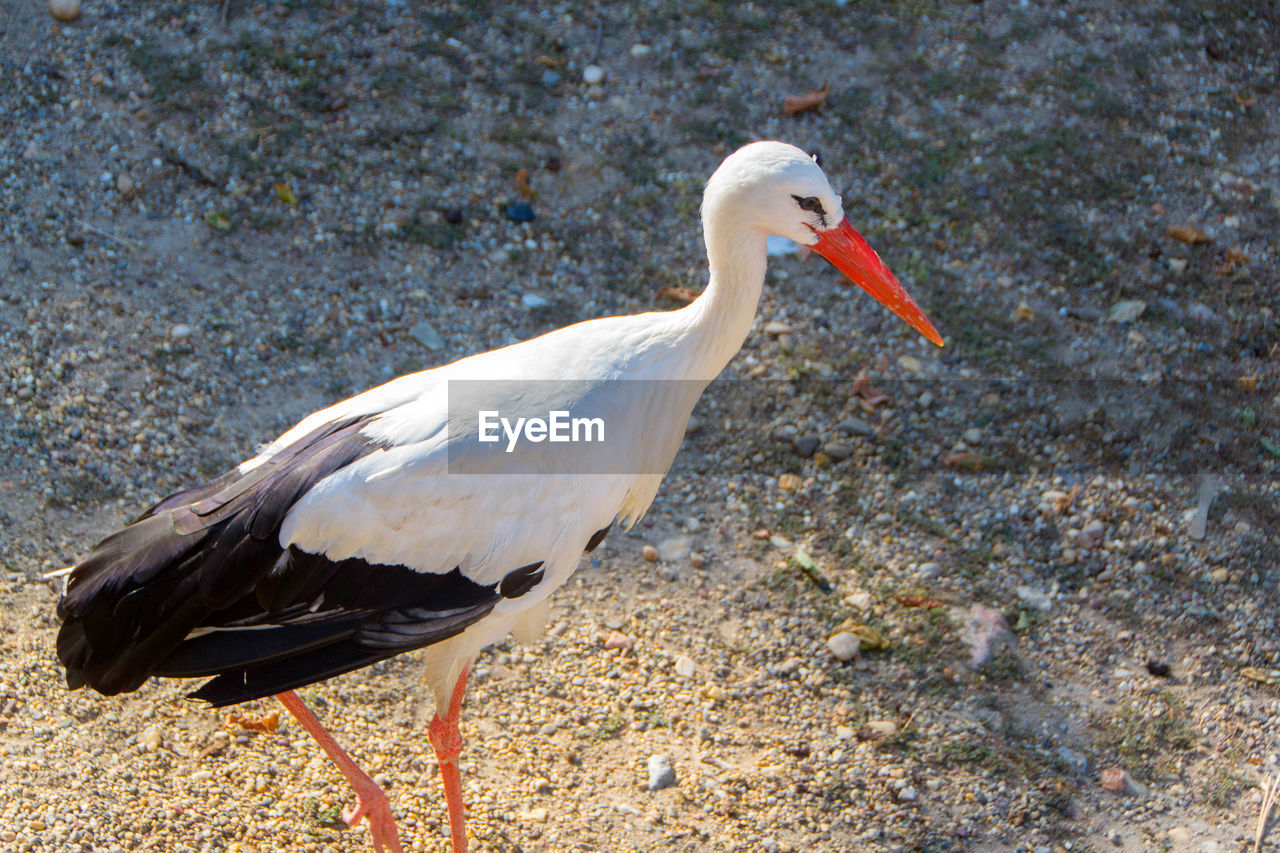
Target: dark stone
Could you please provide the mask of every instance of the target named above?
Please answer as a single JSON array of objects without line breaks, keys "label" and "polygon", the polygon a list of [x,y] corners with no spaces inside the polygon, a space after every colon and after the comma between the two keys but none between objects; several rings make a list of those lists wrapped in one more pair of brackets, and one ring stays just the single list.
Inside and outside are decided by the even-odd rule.
[{"label": "dark stone", "polygon": [[869,437],[874,436],[876,431],[874,427],[866,421],[856,418],[851,418],[837,425],[836,430],[847,435],[857,435]]},{"label": "dark stone", "polygon": [[510,220],[514,222],[532,222],[535,218],[535,213],[531,205],[523,202],[518,202],[508,205],[504,210],[504,215]]},{"label": "dark stone", "polygon": [[815,453],[820,444],[819,438],[811,436],[804,436],[794,439],[794,445],[795,449],[798,454],[803,457],[810,457]]}]

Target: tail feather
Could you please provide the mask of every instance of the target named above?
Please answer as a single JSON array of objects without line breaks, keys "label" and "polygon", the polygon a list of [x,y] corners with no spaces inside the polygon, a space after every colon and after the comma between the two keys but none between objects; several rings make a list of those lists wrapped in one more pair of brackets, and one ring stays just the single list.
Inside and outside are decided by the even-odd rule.
[{"label": "tail feather", "polygon": [[285,554],[279,542],[279,528],[298,499],[320,480],[383,445],[360,434],[373,416],[363,416],[323,425],[248,472],[234,469],[204,486],[180,492],[157,503],[132,524],[101,541],[71,573],[57,612],[63,621],[57,647],[71,686],[88,685],[108,695],[138,688],[194,629],[249,595]]},{"label": "tail feather", "polygon": [[294,689],[356,670],[385,658],[387,654],[371,653],[349,643],[321,647],[306,654],[268,662],[257,666],[239,669],[217,676],[188,696],[206,701],[216,708],[267,696]]}]

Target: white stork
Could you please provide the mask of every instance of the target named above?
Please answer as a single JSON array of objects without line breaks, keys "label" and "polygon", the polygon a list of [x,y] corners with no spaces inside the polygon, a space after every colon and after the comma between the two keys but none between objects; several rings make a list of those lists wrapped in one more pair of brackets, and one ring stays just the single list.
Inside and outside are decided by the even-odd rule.
[{"label": "white stork", "polygon": [[[166,498],[99,544],[70,573],[58,610],[62,621],[57,650],[72,689],[87,685],[106,695],[137,690],[149,677],[213,677],[191,695],[219,706],[275,695],[317,741],[354,788],[357,802],[343,814],[351,826],[367,817],[375,850],[402,850],[386,795],[341,749],[292,690],[410,650],[426,648],[426,677],[438,704],[428,734],[442,769],[454,853],[467,850],[458,758],[462,744],[457,723],[470,665],[484,646],[545,617],[547,600],[615,522],[630,526],[645,512],[672,462],[697,398],[739,349],[750,329],[765,276],[767,235],[778,234],[812,248],[934,343],[943,342],[928,319],[844,216],[840,200],[813,158],[783,142],[756,142],[728,156],[706,186],[701,213],[711,277],[703,295],[681,310],[589,320],[524,342],[403,377],[307,417],[251,459],[213,481]],[[543,442],[527,429],[516,443],[478,441],[480,412],[515,416],[554,411],[583,412],[602,419],[607,445]]]}]

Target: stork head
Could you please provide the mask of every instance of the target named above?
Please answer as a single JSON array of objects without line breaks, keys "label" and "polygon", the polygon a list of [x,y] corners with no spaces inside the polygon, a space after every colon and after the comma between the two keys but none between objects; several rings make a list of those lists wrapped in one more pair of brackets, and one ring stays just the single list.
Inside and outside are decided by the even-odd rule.
[{"label": "stork head", "polygon": [[751,142],[730,155],[708,181],[703,204],[704,224],[714,216],[733,216],[741,225],[788,238],[815,251],[932,342],[940,346],[944,342],[930,321],[871,247],[846,219],[841,201],[813,157],[791,145],[774,141]]}]

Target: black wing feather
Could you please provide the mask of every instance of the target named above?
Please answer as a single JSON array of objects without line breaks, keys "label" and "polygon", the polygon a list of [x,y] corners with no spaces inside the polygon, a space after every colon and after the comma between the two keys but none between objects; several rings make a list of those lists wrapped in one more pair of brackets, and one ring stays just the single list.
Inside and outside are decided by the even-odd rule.
[{"label": "black wing feather", "polygon": [[[63,623],[58,640],[58,654],[68,671],[68,683],[87,684],[108,695],[134,690],[143,683],[158,662],[213,613],[249,593],[279,559],[278,528],[297,498],[325,476],[382,447],[360,433],[372,418],[367,416],[327,424],[306,435],[248,474],[229,472],[204,488],[187,491],[161,501],[140,520],[104,540],[72,571],[57,610]],[[276,537],[252,535],[271,526],[277,531]],[[199,495],[195,503],[177,503]]]},{"label": "black wing feather", "polygon": [[[270,695],[328,678],[452,637],[486,616],[501,599],[500,584],[486,587],[468,579],[456,568],[445,575],[420,572],[401,566],[373,564],[355,557],[337,561],[289,547],[283,569],[271,575],[288,579],[304,576],[326,579],[314,596],[308,586],[279,586],[266,594],[280,608],[263,608],[257,595],[248,596],[207,623],[213,630],[182,642],[154,670],[158,676],[217,676],[191,695],[220,706]],[[292,588],[303,593],[289,604],[279,591]]]},{"label": "black wing feather", "polygon": [[293,505],[321,479],[381,447],[360,434],[369,417],[322,426],[244,476],[224,475],[211,483],[161,500],[134,524],[104,540],[72,573],[58,612],[64,621],[57,644],[71,688],[87,685],[108,695],[137,689],[149,676],[215,677],[191,695],[218,705],[247,701],[332,677],[454,636],[489,614],[501,599],[522,596],[543,579],[542,562],[517,568],[495,585],[478,585],[456,569],[442,575],[352,558],[337,560],[279,544],[279,528]]}]

